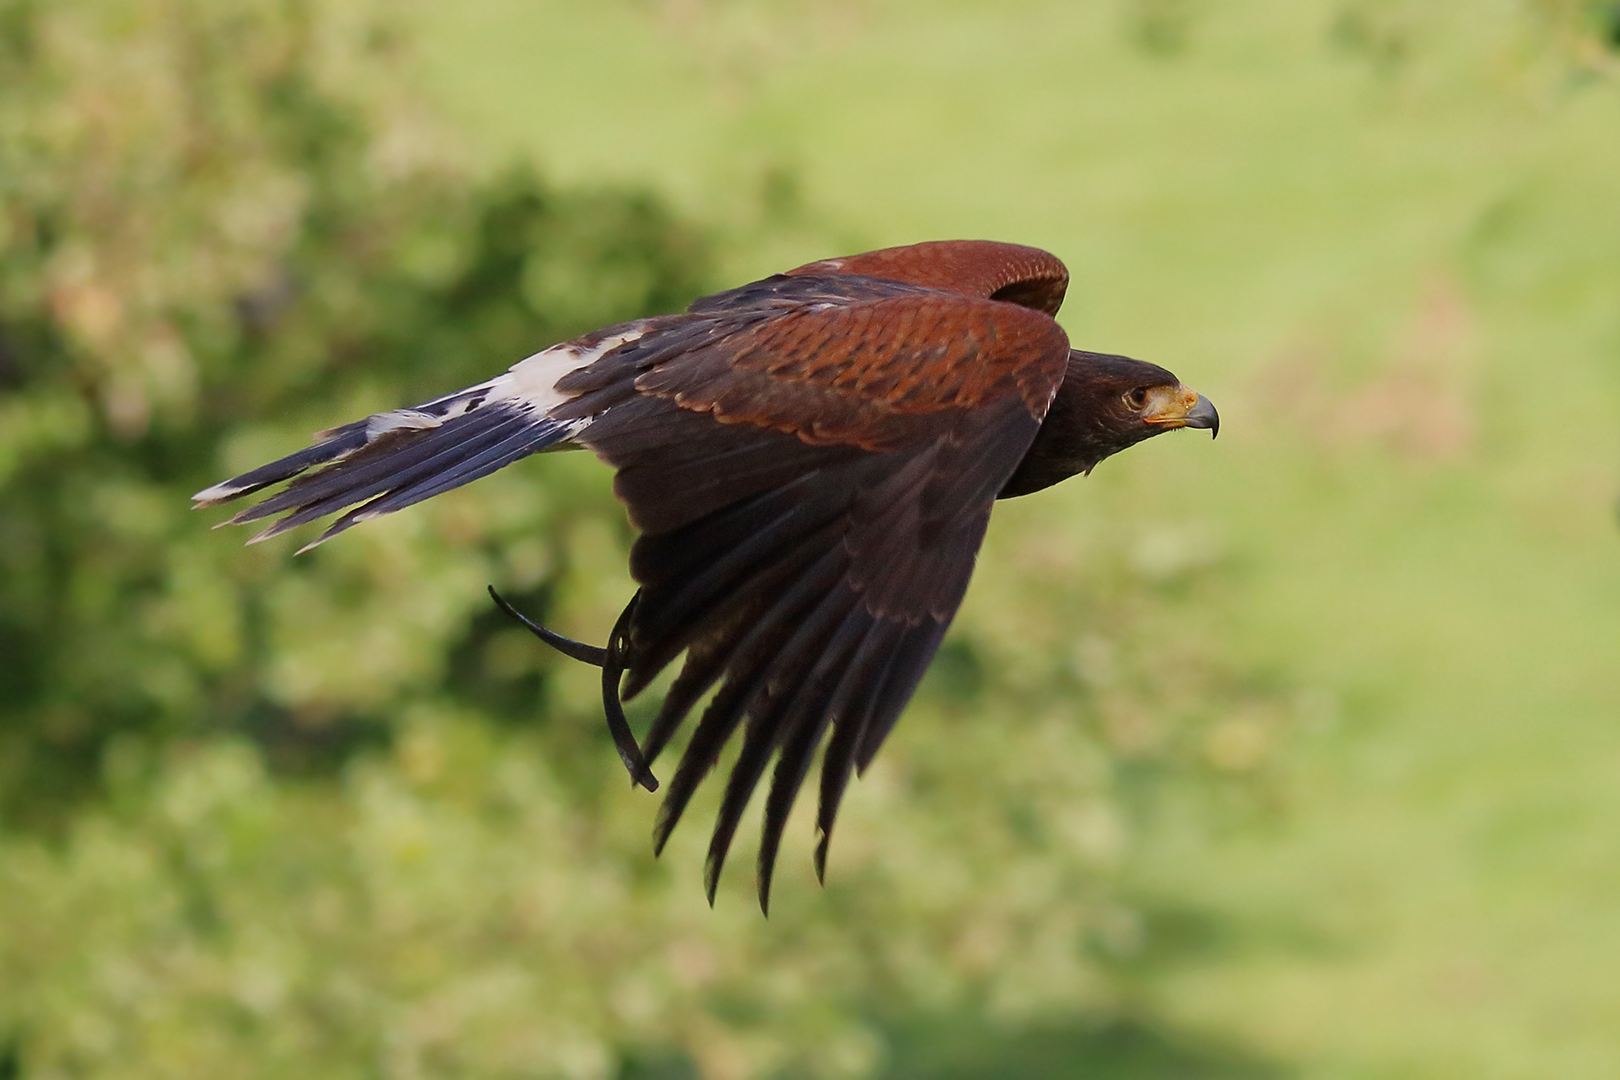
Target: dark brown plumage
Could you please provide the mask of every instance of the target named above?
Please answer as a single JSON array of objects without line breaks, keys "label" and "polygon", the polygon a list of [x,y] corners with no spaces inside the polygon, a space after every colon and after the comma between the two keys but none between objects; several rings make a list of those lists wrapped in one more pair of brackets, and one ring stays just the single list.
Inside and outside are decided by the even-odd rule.
[{"label": "dark brown plumage", "polygon": [[[384,413],[335,429],[313,447],[197,494],[198,506],[214,505],[292,478],[288,487],[230,519],[242,523],[282,514],[258,539],[346,510],[315,544],[356,523],[460,485],[538,450],[584,445],[616,469],[615,488],[640,533],[630,556],[637,589],[604,650],[569,641],[523,620],[549,643],[603,670],[604,709],[631,777],[654,790],[650,766],[703,697],[713,690],[670,783],[653,834],[660,851],[696,789],[740,727],[743,739],[711,841],[705,881],[710,899],[745,805],[774,758],[758,867],[760,904],[767,909],[772,870],[787,815],[823,741],[816,873],[824,876],[828,839],[850,774],[866,769],[912,694],[961,602],[995,499],[1038,491],[1164,429],[1218,427],[1215,409],[1162,368],[1127,358],[1072,350],[1054,316],[1068,277],[1059,260],[1033,247],[949,240],[819,262],[697,301],[686,313],[624,323],[538,353],[490,381],[417,407]],[[684,653],[685,661],[641,745],[632,736],[620,706]]]}]

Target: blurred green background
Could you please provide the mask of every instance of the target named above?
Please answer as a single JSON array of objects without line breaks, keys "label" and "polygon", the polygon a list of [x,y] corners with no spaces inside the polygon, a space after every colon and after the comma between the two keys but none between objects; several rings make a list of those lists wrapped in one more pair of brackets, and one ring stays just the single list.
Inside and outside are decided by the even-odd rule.
[{"label": "blurred green background", "polygon": [[[764,0],[464,0],[456,6],[327,0],[0,0],[0,1077],[609,1077],[1613,1078],[1620,1070],[1620,7],[1605,0]],[[1059,489],[999,507],[967,605],[904,723],[846,804],[824,892],[809,871],[811,819],[792,823],[769,922],[734,866],[713,912],[702,901],[699,815],[651,858],[652,797],[629,790],[602,726],[592,673],[547,654],[490,608],[487,581],[561,629],[600,641],[627,594],[627,529],[603,468],[581,454],[534,460],[292,559],[302,536],[254,547],[187,508],[187,494],[357,416],[462,387],[555,340],[818,257],[945,236],[991,237],[1052,249],[1075,277],[1062,321],[1077,344],[1162,362],[1221,406],[1222,439],[1160,438]]]}]

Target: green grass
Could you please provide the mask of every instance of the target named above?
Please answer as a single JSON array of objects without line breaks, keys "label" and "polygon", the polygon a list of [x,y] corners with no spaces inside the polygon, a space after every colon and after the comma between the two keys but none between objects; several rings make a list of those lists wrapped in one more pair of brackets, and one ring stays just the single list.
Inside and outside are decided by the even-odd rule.
[{"label": "green grass", "polygon": [[[420,12],[424,81],[484,161],[527,153],[568,182],[647,182],[728,232],[727,264],[738,278],[852,248],[955,235],[1035,242],[1062,255],[1075,274],[1064,322],[1076,342],[1164,362],[1222,406],[1221,441],[1161,440],[1015,513],[1020,528],[1053,529],[1108,514],[1127,528],[1191,522],[1221,539],[1230,582],[1192,618],[1232,655],[1301,689],[1299,715],[1283,752],[1280,811],[1211,824],[1197,800],[1163,812],[1136,872],[1137,889],[1168,921],[1149,920],[1142,1007],[1180,1029],[1213,1034],[1308,1077],[1613,1077],[1620,1057],[1620,537],[1614,510],[1620,487],[1620,96],[1613,62],[1541,17],[1554,5],[1283,2],[996,3],[548,4],[472,0]],[[1207,928],[1198,947],[1154,949],[1189,917]],[[1137,1075],[1182,1075],[1166,1060]]]}]

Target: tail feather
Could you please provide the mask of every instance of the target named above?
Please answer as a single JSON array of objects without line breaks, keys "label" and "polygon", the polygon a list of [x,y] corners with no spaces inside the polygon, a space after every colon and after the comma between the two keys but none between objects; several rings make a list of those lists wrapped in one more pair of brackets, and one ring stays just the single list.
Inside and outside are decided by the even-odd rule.
[{"label": "tail feather", "polygon": [[194,508],[202,508],[233,500],[303,473],[316,466],[341,461],[390,434],[418,430],[430,430],[478,409],[511,376],[503,375],[496,379],[446,395],[415,407],[380,413],[318,434],[319,442],[305,449],[198,492],[193,496]]},{"label": "tail feather", "polygon": [[385,492],[461,460],[506,437],[510,432],[502,430],[512,423],[511,411],[490,409],[438,428],[401,433],[396,431],[314,474],[294,479],[287,488],[236,514],[228,523],[243,524],[290,511],[300,524]]},{"label": "tail feather", "polygon": [[493,382],[413,408],[383,413],[334,429],[319,443],[194,495],[197,507],[216,505],[259,491],[282,480],[292,480],[287,487],[236,514],[224,524],[240,524],[282,515],[249,542],[267,539],[314,520],[353,507],[308,547],[313,547],[362,520],[388,513],[481,477],[527,455],[563,443],[589,423],[589,419],[552,420],[528,402],[508,396],[487,402]]},{"label": "tail feather", "polygon": [[566,444],[594,420],[593,414],[554,420],[550,414],[573,395],[555,388],[561,378],[639,340],[658,320],[640,320],[550,347],[520,361],[497,378],[411,408],[391,410],[321,433],[317,444],[199,492],[192,497],[197,508],[228,502],[286,480],[289,486],[235,515],[226,524],[238,524],[284,514],[252,540],[263,540],[321,517],[353,507],[310,546],[314,546],[358,522],[399,509],[481,477],[531,453]]},{"label": "tail feather", "polygon": [[212,506],[247,495],[302,473],[315,466],[344,459],[367,444],[366,421],[362,420],[326,432],[321,441],[307,448],[200,491],[192,496],[195,509]]},{"label": "tail feather", "polygon": [[545,421],[538,425],[528,425],[484,450],[424,477],[409,486],[397,487],[382,498],[369,503],[354,512],[355,520],[363,520],[393,512],[491,473],[529,454],[555,443],[583,425],[578,422]]},{"label": "tail feather", "polygon": [[[547,420],[526,425],[486,448],[469,454],[464,447],[455,459],[441,462],[431,470],[419,468],[402,477],[383,494],[354,508],[336,521],[314,541],[299,550],[309,550],[360,522],[396,511],[494,472],[519,459],[560,442],[584,425],[579,421],[563,422]],[[345,505],[351,505],[366,496],[346,500]]]}]

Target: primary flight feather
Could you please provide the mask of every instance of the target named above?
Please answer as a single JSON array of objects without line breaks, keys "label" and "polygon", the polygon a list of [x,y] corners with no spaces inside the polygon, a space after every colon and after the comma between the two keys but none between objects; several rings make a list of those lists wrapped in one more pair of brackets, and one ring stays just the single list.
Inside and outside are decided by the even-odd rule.
[{"label": "primary flight feather", "polygon": [[[917,686],[963,597],[995,499],[1039,491],[1161,431],[1184,427],[1219,430],[1216,409],[1163,368],[1124,357],[1073,350],[1054,318],[1069,279],[1061,261],[1039,249],[984,241],[941,241],[824,260],[697,301],[685,312],[612,326],[534,354],[487,382],[411,408],[384,412],[332,430],[307,449],[197,493],[197,506],[213,506],[291,479],[285,488],[230,518],[232,524],[277,517],[254,541],[342,511],[313,546],[358,523],[469,482],[537,451],[585,446],[616,470],[615,488],[639,533],[629,565],[639,587],[601,650],[522,621],[550,644],[603,670],[603,709],[630,776],[652,791],[651,764],[704,696],[713,690],[668,787],[653,834],[660,851],[693,794],[740,727],[743,744],[726,786],[705,869],[710,902],[741,814],[774,758],[757,872],[761,907],[767,909],[775,857],[789,811],[823,741],[816,871],[823,877],[829,836],[849,777],[867,767]],[[642,743],[631,734],[621,706],[684,654],[678,673]]]}]

